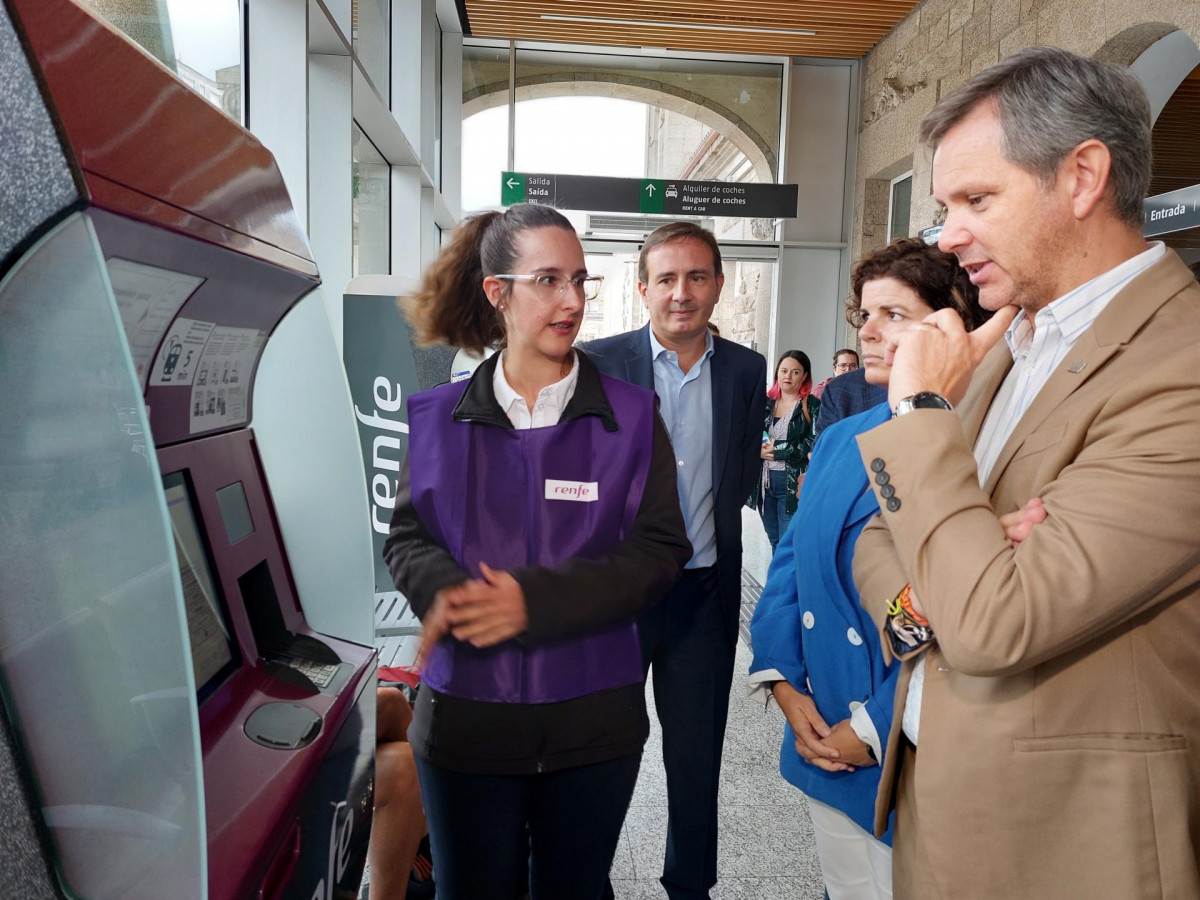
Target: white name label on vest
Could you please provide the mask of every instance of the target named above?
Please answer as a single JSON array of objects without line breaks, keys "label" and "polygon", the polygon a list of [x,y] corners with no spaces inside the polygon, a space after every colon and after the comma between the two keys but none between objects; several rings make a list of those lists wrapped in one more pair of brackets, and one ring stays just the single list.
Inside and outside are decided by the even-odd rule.
[{"label": "white name label on vest", "polygon": [[598,500],[598,482],[592,482],[588,483],[582,482],[564,481],[547,479],[545,483],[545,499],[574,501],[581,502],[593,502]]}]

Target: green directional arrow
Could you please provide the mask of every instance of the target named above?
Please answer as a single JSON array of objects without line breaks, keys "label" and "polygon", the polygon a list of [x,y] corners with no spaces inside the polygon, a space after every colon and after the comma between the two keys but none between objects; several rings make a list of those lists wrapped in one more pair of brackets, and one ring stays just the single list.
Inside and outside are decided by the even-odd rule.
[{"label": "green directional arrow", "polygon": [[510,206],[526,202],[526,178],[524,173],[512,172],[501,172],[501,202],[503,206]]},{"label": "green directional arrow", "polygon": [[664,181],[655,179],[642,179],[639,198],[640,212],[646,214],[663,213]]}]

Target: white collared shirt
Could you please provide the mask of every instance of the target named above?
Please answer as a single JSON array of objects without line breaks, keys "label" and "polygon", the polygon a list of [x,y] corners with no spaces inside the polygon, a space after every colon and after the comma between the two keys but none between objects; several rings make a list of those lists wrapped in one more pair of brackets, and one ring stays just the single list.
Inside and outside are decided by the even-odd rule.
[{"label": "white collared shirt", "polygon": [[[1131,281],[1165,256],[1166,248],[1162,242],[1154,242],[1147,250],[1080,286],[1038,311],[1031,325],[1022,309],[1003,336],[1015,361],[991,403],[974,448],[980,486],[986,484],[995,463],[1016,426],[1053,373],[1062,364],[1079,338],[1095,321],[1120,290]],[[918,736],[926,658],[923,654],[916,663],[909,683],[902,723],[905,735],[915,746]]]},{"label": "white collared shirt", "polygon": [[556,425],[559,421],[562,413],[575,391],[578,382],[579,364],[578,354],[573,354],[572,368],[565,378],[540,390],[531,410],[523,397],[510,386],[504,374],[504,363],[507,351],[502,349],[493,376],[493,390],[498,403],[509,419],[515,429],[520,430]]},{"label": "white collared shirt", "polygon": [[655,389],[660,401],[659,410],[668,431],[677,461],[677,487],[688,539],[693,546],[693,555],[684,568],[690,569],[711,566],[717,562],[713,460],[714,434],[712,380],[710,360],[714,352],[714,337],[705,330],[705,350],[685,374],[680,367],[677,353],[665,347],[650,328],[649,335]]}]

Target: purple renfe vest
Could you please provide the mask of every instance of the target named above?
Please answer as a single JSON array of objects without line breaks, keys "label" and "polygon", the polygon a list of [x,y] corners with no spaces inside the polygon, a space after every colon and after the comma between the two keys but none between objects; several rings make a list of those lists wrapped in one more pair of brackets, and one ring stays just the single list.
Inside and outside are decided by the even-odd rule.
[{"label": "purple renfe vest", "polygon": [[[555,566],[573,558],[602,558],[630,534],[643,494],[652,458],[655,409],[652,391],[602,376],[603,387],[620,428],[607,432],[600,416],[589,415],[550,427],[517,430],[453,420],[452,412],[467,386],[463,383],[444,385],[409,397],[409,464],[414,508],[430,533],[472,577],[479,578],[481,560],[499,571],[525,566]],[[548,704],[642,681],[643,673],[636,623],[627,620],[579,637],[528,647],[511,640],[483,650],[447,637],[431,650],[421,674],[424,681],[439,692],[477,701]],[[595,495],[595,500],[566,499],[586,492]],[[557,599],[566,605],[573,601],[569,593]]]}]

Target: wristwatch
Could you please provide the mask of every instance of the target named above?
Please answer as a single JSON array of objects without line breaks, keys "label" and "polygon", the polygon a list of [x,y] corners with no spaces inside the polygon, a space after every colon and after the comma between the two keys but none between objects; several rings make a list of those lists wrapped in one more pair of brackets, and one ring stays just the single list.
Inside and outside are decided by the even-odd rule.
[{"label": "wristwatch", "polygon": [[893,418],[910,412],[916,409],[940,409],[953,411],[953,407],[948,400],[936,393],[927,391],[917,393],[900,399],[896,404],[893,410]]}]

